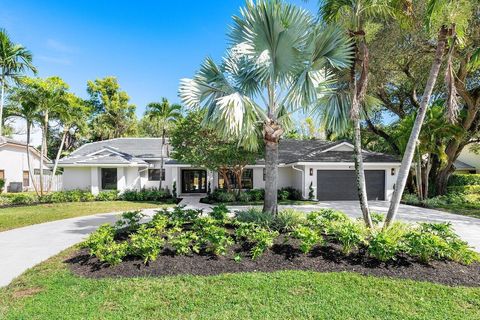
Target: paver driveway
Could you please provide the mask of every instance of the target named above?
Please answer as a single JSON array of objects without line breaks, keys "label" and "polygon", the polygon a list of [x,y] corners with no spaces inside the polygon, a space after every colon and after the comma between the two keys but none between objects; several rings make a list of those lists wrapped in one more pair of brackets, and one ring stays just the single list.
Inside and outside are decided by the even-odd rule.
[{"label": "paver driveway", "polygon": [[[113,222],[119,218],[119,213],[108,213],[49,222],[6,231],[0,233],[0,286],[8,285],[13,279],[28,269],[69,247],[80,242],[90,233],[103,223]],[[441,211],[401,205],[399,211],[399,219],[407,221],[422,221],[439,222],[450,221],[458,233],[480,252],[480,219],[446,213]],[[315,205],[295,206],[280,206],[280,209],[291,207],[306,212],[320,208],[332,208],[343,211],[353,217],[361,216],[359,207],[356,202],[321,202]],[[201,197],[188,197],[182,202],[188,207],[209,210],[209,206],[198,202]],[[388,211],[388,202],[370,202],[372,211],[382,213]],[[155,212],[153,208],[142,211],[150,216]],[[235,206],[230,208],[240,210],[246,207]]]}]

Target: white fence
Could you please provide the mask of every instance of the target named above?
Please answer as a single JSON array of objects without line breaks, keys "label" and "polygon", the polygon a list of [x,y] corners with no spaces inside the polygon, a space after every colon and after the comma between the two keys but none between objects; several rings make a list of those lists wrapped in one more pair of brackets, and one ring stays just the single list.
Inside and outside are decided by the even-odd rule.
[{"label": "white fence", "polygon": [[[63,187],[63,175],[55,175],[51,182],[51,175],[44,175],[43,180],[43,190],[47,190],[54,191],[62,191]],[[33,178],[33,182],[37,188],[38,191],[40,188],[40,175],[34,175]],[[32,185],[29,189],[33,189]],[[50,181],[51,183],[51,189],[50,186]]]}]

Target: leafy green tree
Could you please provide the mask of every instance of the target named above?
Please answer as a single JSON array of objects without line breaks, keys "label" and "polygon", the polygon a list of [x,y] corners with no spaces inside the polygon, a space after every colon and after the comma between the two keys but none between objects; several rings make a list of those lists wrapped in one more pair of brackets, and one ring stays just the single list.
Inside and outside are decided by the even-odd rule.
[{"label": "leafy green tree", "polygon": [[351,62],[351,44],[340,29],[315,23],[315,19],[307,11],[280,1],[247,2],[246,7],[241,10],[241,15],[233,17],[234,22],[229,35],[231,44],[221,65],[217,65],[211,58],[207,58],[194,78],[182,80],[179,91],[181,99],[188,107],[207,109],[205,122],[216,128],[223,137],[237,137],[243,146],[250,149],[258,149],[263,141],[265,152],[266,186],[263,211],[273,214],[277,214],[278,156],[278,143],[283,134],[291,125],[291,113],[309,107],[333,80],[330,76],[332,69],[349,67]]},{"label": "leafy green tree", "polygon": [[136,107],[128,102],[130,99],[126,92],[121,90],[116,77],[105,77],[105,78],[87,82],[87,92],[90,96],[90,102],[93,108],[93,112],[90,121],[91,141],[99,141],[109,139],[136,135],[137,131],[137,121],[135,113]]},{"label": "leafy green tree", "polygon": [[172,157],[180,162],[206,168],[213,171],[217,171],[224,178],[228,191],[232,190],[229,184],[228,174],[229,170],[234,171],[239,182],[246,165],[255,163],[255,160],[260,156],[258,152],[248,150],[238,145],[238,141],[224,138],[214,128],[205,126],[203,120],[205,116],[203,111],[196,110],[192,110],[183,118],[179,120],[177,124],[173,129],[170,136],[170,142],[172,146]]},{"label": "leafy green tree", "polygon": [[28,70],[36,72],[36,68],[32,64],[32,53],[22,45],[13,43],[5,29],[0,29],[0,88],[0,136],[2,136],[3,120],[3,110],[5,102],[5,90],[11,80],[17,82],[23,75]]},{"label": "leafy green tree", "polygon": [[371,216],[368,204],[365,175],[362,155],[361,134],[361,126],[362,108],[367,91],[369,72],[369,53],[367,43],[368,37],[373,37],[376,29],[375,22],[387,19],[392,15],[393,10],[390,1],[360,0],[326,0],[320,2],[320,15],[323,20],[332,23],[339,23],[348,33],[354,43],[355,59],[350,71],[348,81],[348,90],[346,85],[341,85],[334,94],[324,101],[324,109],[328,109],[330,117],[322,117],[327,121],[333,121],[337,127],[348,123],[347,119],[351,120],[353,128],[354,138],[355,170],[356,168],[358,194],[364,221],[368,227],[373,228]]},{"label": "leafy green tree", "polygon": [[[147,105],[145,117],[151,121],[158,124],[160,130],[161,144],[161,172],[163,172],[164,164],[164,157],[165,139],[168,131],[172,126],[175,123],[181,118],[181,106],[177,104],[171,105],[166,98],[162,98],[162,102],[153,102]],[[160,179],[159,188],[162,189],[162,179]]]},{"label": "leafy green tree", "polygon": [[389,227],[395,219],[397,214],[399,205],[404,191],[416,149],[417,143],[430,101],[433,90],[438,77],[447,45],[449,45],[445,78],[447,86],[447,115],[451,121],[455,121],[458,111],[457,90],[455,83],[453,71],[452,58],[453,52],[457,39],[461,42],[467,31],[468,24],[471,19],[474,6],[477,1],[463,0],[431,0],[427,2],[427,8],[425,16],[426,27],[430,32],[432,38],[436,35],[436,48],[432,64],[412,130],[405,150],[401,166],[398,175],[396,185],[385,221],[385,227]]}]

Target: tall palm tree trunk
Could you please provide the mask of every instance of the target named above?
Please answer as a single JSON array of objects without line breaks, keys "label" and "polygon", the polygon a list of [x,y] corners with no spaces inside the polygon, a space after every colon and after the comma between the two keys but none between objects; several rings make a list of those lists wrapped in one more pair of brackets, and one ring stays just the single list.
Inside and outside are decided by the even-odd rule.
[{"label": "tall palm tree trunk", "polygon": [[49,183],[47,193],[50,192],[53,184],[53,181],[55,177],[56,171],[58,167],[58,163],[65,144],[66,137],[68,130],[66,129],[64,129],[64,131],[59,149],[57,152],[57,153],[53,169],[51,177]]},{"label": "tall palm tree trunk", "polygon": [[4,78],[3,76],[1,80],[0,78],[1,83],[0,102],[0,136],[2,136],[3,132],[3,113],[5,94],[5,89]]},{"label": "tall palm tree trunk", "polygon": [[39,195],[37,186],[35,181],[33,172],[31,164],[30,148],[31,132],[31,124],[28,120],[27,122],[27,144],[26,148],[27,156],[27,163],[29,174],[29,179],[32,181],[34,189],[38,197],[38,195]]},{"label": "tall palm tree trunk", "polygon": [[418,197],[420,201],[421,199],[421,202],[424,198],[423,195],[422,166],[421,156],[418,147],[417,148],[417,152],[416,171],[416,178]]},{"label": "tall palm tree trunk", "polygon": [[43,168],[44,160],[46,149],[47,138],[48,122],[48,111],[49,110],[45,111],[44,120],[44,126],[42,134],[41,154],[40,165],[40,196],[44,196],[44,179]]},{"label": "tall palm tree trunk", "polygon": [[275,215],[278,213],[277,196],[278,172],[278,142],[270,141],[265,141],[265,192],[264,201],[263,212],[267,212]]},{"label": "tall palm tree trunk", "polygon": [[165,137],[165,129],[166,128],[162,127],[162,139],[161,150],[161,154],[160,175],[159,189],[161,190],[162,188],[163,173],[164,163],[164,155]]},{"label": "tall palm tree trunk", "polygon": [[424,120],[431,95],[439,73],[446,45],[446,40],[448,31],[446,27],[442,27],[439,32],[437,46],[434,59],[426,85],[422,99],[410,136],[404,155],[398,175],[396,185],[387,215],[384,228],[388,228],[395,219],[397,214],[399,205],[401,200],[413,159],[417,142]]}]

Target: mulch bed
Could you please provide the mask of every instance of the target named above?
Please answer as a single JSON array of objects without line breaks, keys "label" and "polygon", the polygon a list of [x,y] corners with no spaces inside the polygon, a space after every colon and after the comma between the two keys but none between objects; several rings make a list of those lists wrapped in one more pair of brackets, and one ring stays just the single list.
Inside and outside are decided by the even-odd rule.
[{"label": "mulch bed", "polygon": [[[466,266],[453,262],[435,261],[427,265],[417,262],[406,257],[401,257],[395,261],[387,263],[383,263],[367,257],[361,252],[347,256],[342,253],[339,246],[335,244],[316,248],[310,254],[304,255],[292,241],[285,243],[280,238],[275,245],[256,260],[252,260],[248,255],[248,248],[234,246],[230,254],[218,257],[204,253],[181,256],[176,255],[167,247],[157,259],[145,266],[140,259],[130,258],[113,267],[99,261],[95,258],[90,256],[87,249],[81,249],[66,261],[73,273],[80,276],[91,278],[151,276],[193,275],[215,275],[227,273],[250,272],[269,272],[283,270],[297,270],[327,272],[337,272],[348,271],[366,275],[427,281],[453,286],[480,286],[480,264],[476,263]],[[240,262],[233,261],[233,256],[237,253],[243,254]]]}]

